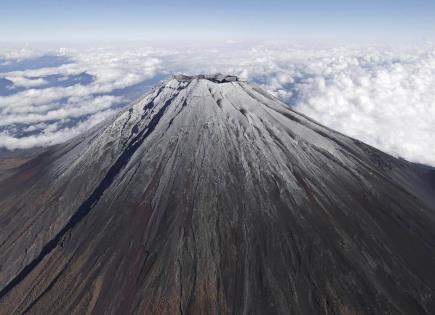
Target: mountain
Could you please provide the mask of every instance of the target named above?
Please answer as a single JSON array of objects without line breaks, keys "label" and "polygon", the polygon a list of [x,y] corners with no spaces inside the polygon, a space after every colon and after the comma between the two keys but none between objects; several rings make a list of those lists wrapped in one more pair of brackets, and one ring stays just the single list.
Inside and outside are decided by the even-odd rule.
[{"label": "mountain", "polygon": [[178,75],[158,85],[122,112],[80,136],[3,170],[0,179],[0,314],[402,314],[435,314],[435,173],[433,169],[394,158],[358,141],[333,131],[292,110],[259,88],[232,76],[184,76]]}]

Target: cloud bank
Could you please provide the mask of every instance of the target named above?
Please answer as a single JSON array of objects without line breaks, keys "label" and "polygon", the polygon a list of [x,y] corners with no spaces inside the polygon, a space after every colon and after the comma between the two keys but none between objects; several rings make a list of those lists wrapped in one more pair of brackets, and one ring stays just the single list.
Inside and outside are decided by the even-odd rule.
[{"label": "cloud bank", "polygon": [[[218,72],[236,74],[258,84],[294,108],[331,128],[358,139],[393,155],[412,161],[435,166],[435,106],[435,45],[427,44],[407,48],[381,47],[311,47],[281,43],[246,44],[228,41],[225,45],[210,47],[167,47],[134,45],[121,47],[79,48],[63,48],[46,52],[26,50],[11,50],[0,52],[0,66],[7,64],[10,71],[19,60],[20,70],[0,73],[0,147],[19,149],[56,144],[77,135],[111,115],[141,92],[161,79],[173,73],[197,74]],[[42,56],[62,56],[67,62],[57,65],[51,61],[44,67]],[[41,67],[26,67],[25,59],[40,58]],[[8,82],[2,93],[1,78]],[[91,80],[79,80],[85,73]],[[56,77],[56,85],[51,83]]]}]

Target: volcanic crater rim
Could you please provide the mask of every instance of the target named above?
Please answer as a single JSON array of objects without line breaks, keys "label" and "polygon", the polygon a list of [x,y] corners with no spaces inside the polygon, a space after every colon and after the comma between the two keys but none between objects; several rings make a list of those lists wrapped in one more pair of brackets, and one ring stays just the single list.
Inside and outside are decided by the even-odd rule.
[{"label": "volcanic crater rim", "polygon": [[172,76],[173,79],[180,81],[204,80],[207,80],[215,83],[219,83],[240,82],[244,82],[244,80],[242,80],[238,77],[234,75],[228,75],[218,74],[206,75],[200,74],[202,75],[190,75],[177,74]]}]

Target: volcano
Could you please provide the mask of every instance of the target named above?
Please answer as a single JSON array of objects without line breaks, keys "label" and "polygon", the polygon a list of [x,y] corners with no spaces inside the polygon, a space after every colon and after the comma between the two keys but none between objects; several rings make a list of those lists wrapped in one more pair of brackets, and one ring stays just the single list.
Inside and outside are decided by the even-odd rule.
[{"label": "volcano", "polygon": [[214,75],[191,76],[177,75],[161,83],[121,112],[80,136],[3,170],[0,179],[0,314],[435,314],[435,170],[397,159],[363,143],[333,131],[294,111],[261,89],[233,76]]}]

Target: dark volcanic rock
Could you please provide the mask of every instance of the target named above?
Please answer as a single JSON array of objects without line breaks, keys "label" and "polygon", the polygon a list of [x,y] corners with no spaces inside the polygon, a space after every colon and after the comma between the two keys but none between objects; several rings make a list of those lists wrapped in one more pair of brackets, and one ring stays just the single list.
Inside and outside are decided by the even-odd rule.
[{"label": "dark volcanic rock", "polygon": [[227,75],[218,74],[212,75],[200,75],[190,76],[184,75],[178,74],[180,75],[175,75],[174,74],[173,79],[180,81],[188,81],[205,79],[215,83],[224,83],[241,81],[237,76]]},{"label": "dark volcanic rock", "polygon": [[68,143],[54,147],[12,169],[0,181],[0,314],[398,314],[435,314],[435,210],[434,201],[435,177],[434,170],[396,159],[357,141],[332,131],[291,110],[263,91],[231,76],[176,76],[160,85],[120,114]]}]

